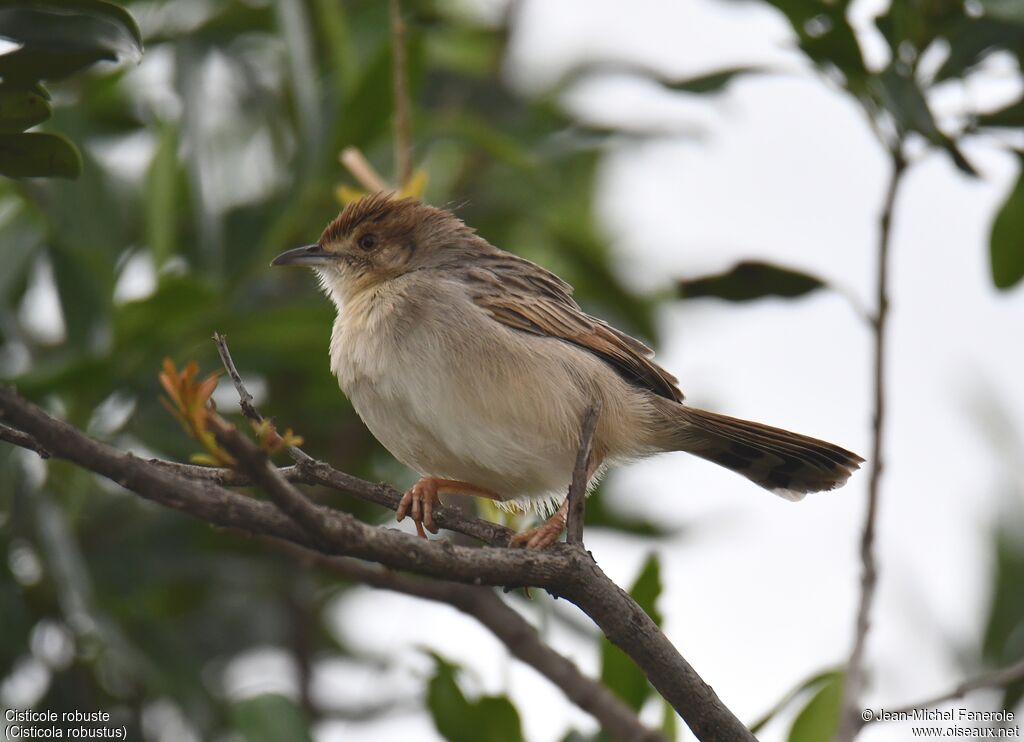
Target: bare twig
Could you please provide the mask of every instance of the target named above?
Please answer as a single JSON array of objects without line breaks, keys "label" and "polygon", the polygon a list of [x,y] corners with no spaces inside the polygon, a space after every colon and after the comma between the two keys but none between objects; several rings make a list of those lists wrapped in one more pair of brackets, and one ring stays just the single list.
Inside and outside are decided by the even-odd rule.
[{"label": "bare twig", "polygon": [[[215,332],[212,338],[216,345],[223,365],[234,385],[239,398],[239,404],[242,412],[245,417],[258,424],[263,422],[263,417],[254,405],[254,399],[245,386],[231,356],[225,335]],[[290,446],[286,449],[289,455],[297,464],[304,463],[311,463],[313,459],[296,446]]]},{"label": "bare twig", "polygon": [[592,459],[592,444],[602,406],[600,400],[595,400],[587,409],[582,419],[580,442],[567,499],[568,503],[566,537],[566,542],[570,544],[581,545],[584,525],[586,492]]},{"label": "bare twig", "polygon": [[210,482],[184,479],[93,439],[20,397],[11,387],[0,387],[0,421],[27,434],[55,457],[69,460],[82,468],[103,475],[140,496],[211,523],[245,533],[273,537],[332,556],[350,556],[421,575],[468,584],[540,588],[573,602],[595,621],[609,639],[635,661],[663,697],[676,709],[700,740],[754,740],[753,736],[707,685],[637,603],[605,575],[593,559],[581,549],[557,544],[541,552],[489,547],[469,548],[442,541],[427,541],[399,531],[369,526],[342,512],[318,506],[303,497],[265,462],[246,455],[238,458],[252,479],[271,490],[271,494],[291,509],[287,516],[273,505],[231,491]]},{"label": "bare twig", "polygon": [[45,459],[50,457],[49,452],[30,436],[18,430],[5,425],[0,424],[0,440],[6,441],[20,447],[34,452],[41,458]]},{"label": "bare twig", "polygon": [[394,113],[395,178],[400,187],[408,183],[412,175],[411,110],[407,71],[406,32],[400,0],[389,0],[389,5]]},{"label": "bare twig", "polygon": [[[254,485],[250,478],[233,469],[215,467],[200,465],[178,463],[150,457],[146,462],[171,474],[191,480],[207,481],[225,487],[244,487]],[[289,481],[296,482],[312,483],[307,475],[297,465],[277,469],[279,473]]]},{"label": "bare twig", "polygon": [[889,307],[888,288],[889,255],[891,242],[893,213],[900,184],[907,165],[900,141],[891,149],[891,172],[880,221],[878,252],[876,313],[872,321],[874,341],[874,411],[867,509],[860,547],[862,567],[861,590],[855,625],[854,642],[845,672],[840,720],[835,742],[849,742],[853,740],[862,724],[860,698],[864,683],[864,655],[878,578],[878,572],[874,546],[883,460],[883,442],[885,415],[885,370],[886,350],[885,337]]},{"label": "bare twig", "polygon": [[382,192],[389,192],[394,190],[373,167],[357,147],[346,147],[342,152],[339,158],[341,162],[364,188],[371,193]]},{"label": "bare twig", "polygon": [[303,562],[320,567],[342,578],[432,601],[448,604],[476,619],[504,643],[512,654],[541,673],[562,690],[571,701],[594,717],[613,739],[663,741],[663,736],[643,726],[634,712],[604,685],[582,674],[574,663],[545,644],[538,635],[536,629],[499,598],[492,589],[468,586],[452,582],[414,578],[353,559],[340,557],[328,557],[288,543],[271,541],[279,548]]},{"label": "bare twig", "polygon": [[[959,699],[976,690],[990,688],[1004,688],[1015,682],[1024,680],[1024,659],[1014,664],[991,672],[981,674],[963,681],[952,689],[940,695],[893,709],[885,709],[890,718],[919,709],[932,707],[953,700]],[[868,721],[872,722],[883,720],[876,716]]]}]

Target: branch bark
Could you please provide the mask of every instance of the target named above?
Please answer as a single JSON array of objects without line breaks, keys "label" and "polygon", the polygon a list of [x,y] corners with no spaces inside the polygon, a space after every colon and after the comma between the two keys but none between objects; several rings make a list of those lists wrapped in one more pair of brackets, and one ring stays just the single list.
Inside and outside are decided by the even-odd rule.
[{"label": "branch bark", "polygon": [[856,616],[854,640],[845,673],[838,731],[835,738],[836,742],[852,742],[862,725],[860,700],[864,683],[864,657],[871,613],[877,586],[878,570],[874,547],[881,478],[883,470],[883,441],[885,417],[885,388],[886,350],[885,336],[889,309],[888,276],[893,214],[900,184],[907,165],[904,156],[902,142],[898,141],[891,148],[891,171],[880,222],[878,251],[876,313],[871,322],[874,340],[874,371],[873,382],[874,410],[867,509],[860,547],[862,567],[861,592]]},{"label": "branch bark", "polygon": [[11,387],[0,387],[0,421],[22,432],[53,455],[104,476],[147,499],[217,525],[245,533],[277,538],[329,556],[349,556],[429,577],[475,585],[542,588],[579,606],[604,631],[605,635],[640,666],[656,688],[701,740],[755,740],[751,733],[720,700],[635,601],[609,579],[586,552],[570,545],[557,545],[540,552],[488,547],[469,548],[442,541],[427,541],[396,530],[369,526],[342,512],[331,510],[309,501],[264,460],[245,458],[248,475],[268,487],[276,501],[287,502],[288,516],[272,504],[238,494],[209,481],[186,479],[93,439],[20,397]]},{"label": "branch bark", "polygon": [[30,436],[18,430],[5,425],[0,425],[0,439],[13,444],[16,446],[30,450],[36,453],[39,457],[44,459],[49,458],[50,454],[34,439]]},{"label": "branch bark", "polygon": [[575,664],[545,644],[538,635],[536,629],[505,603],[490,589],[468,586],[450,582],[414,578],[348,558],[330,557],[282,542],[273,542],[281,550],[304,563],[321,568],[345,579],[435,602],[445,603],[474,618],[489,630],[519,659],[532,667],[562,690],[568,699],[593,716],[613,739],[643,742],[665,742],[664,736],[643,726],[633,711],[604,685],[582,674]]}]

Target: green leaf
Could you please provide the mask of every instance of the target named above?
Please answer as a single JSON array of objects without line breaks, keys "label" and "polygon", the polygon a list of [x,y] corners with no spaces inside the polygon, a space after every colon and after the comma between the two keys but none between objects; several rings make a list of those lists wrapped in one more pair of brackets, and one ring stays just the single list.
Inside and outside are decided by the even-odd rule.
[{"label": "green leaf", "polygon": [[15,133],[24,131],[50,118],[52,114],[52,107],[48,100],[40,94],[37,90],[29,88],[20,88],[0,83],[0,134]]},{"label": "green leaf", "polygon": [[777,8],[786,16],[799,39],[801,49],[819,67],[833,67],[842,73],[847,87],[851,92],[858,93],[864,88],[867,72],[861,51],[852,27],[846,17],[846,2],[824,2],[820,0],[766,0],[769,4]]},{"label": "green leaf", "polygon": [[714,297],[737,302],[743,302],[771,296],[794,298],[802,296],[819,289],[827,288],[827,284],[820,279],[798,270],[781,267],[758,261],[742,261],[724,273],[692,279],[679,280],[677,286],[680,297],[686,299]]},{"label": "green leaf", "polygon": [[797,698],[806,692],[817,689],[823,684],[829,681],[842,671],[828,670],[813,675],[802,682],[796,687],[790,691],[774,706],[760,718],[750,726],[751,733],[755,735]]},{"label": "green leaf", "polygon": [[492,742],[519,742],[523,739],[518,711],[506,697],[486,696],[472,702],[466,699],[455,679],[456,667],[435,654],[436,672],[428,684],[427,695],[427,704],[439,733],[450,742],[475,742],[480,739]]},{"label": "green leaf", "polygon": [[[1022,524],[1018,516],[1011,521],[1004,518],[994,536],[994,571],[991,591],[992,595],[981,647],[981,657],[989,667],[1005,667],[1024,658],[1024,592],[1019,588],[1024,582],[1024,542],[1021,538]],[[1024,697],[1024,680],[1019,680],[1005,687],[1001,708],[1013,709]]]},{"label": "green leaf", "polygon": [[842,697],[843,677],[841,672],[834,672],[821,686],[795,718],[788,737],[788,742],[819,742],[833,738],[838,726]]},{"label": "green leaf", "polygon": [[893,115],[899,128],[905,132],[910,131],[917,132],[933,144],[945,150],[959,169],[966,174],[976,177],[978,173],[962,153],[955,142],[939,129],[928,104],[927,100],[918,83],[911,74],[898,68],[896,64],[891,64],[877,77],[878,85],[878,93],[884,108]]},{"label": "green leaf", "polygon": [[747,66],[728,68],[696,77],[673,81],[666,81],[663,85],[672,90],[699,94],[716,93],[721,91],[737,76],[760,72],[759,68]]},{"label": "green leaf", "polygon": [[6,80],[34,82],[43,79],[60,79],[102,60],[139,59],[142,53],[142,37],[134,18],[123,7],[101,0],[28,0],[21,3],[0,8],[0,24],[4,37],[21,45],[18,49],[0,57],[0,76]]},{"label": "green leaf", "polygon": [[990,254],[993,281],[997,288],[1005,290],[1015,286],[1024,276],[1024,153],[1018,153],[1021,161],[1022,170],[1015,185],[994,220],[990,238]]},{"label": "green leaf", "polygon": [[[646,676],[626,654],[606,638],[602,638],[602,659],[601,680],[611,690],[638,712],[653,691]],[[655,623],[660,626],[662,622],[662,617],[655,605],[662,588],[660,577],[660,565],[656,555],[652,553],[645,562],[636,580],[629,591],[630,596],[644,609]]]},{"label": "green leaf", "polygon": [[917,54],[922,53],[937,36],[942,36],[951,27],[965,18],[962,0],[932,0],[928,2],[892,2],[885,13],[876,19],[876,26],[885,38],[894,57],[898,57],[905,52],[900,48],[908,42]]},{"label": "green leaf", "polygon": [[81,156],[76,146],[63,136],[49,133],[0,134],[0,174],[9,177],[49,177],[76,178],[80,174],[82,165]]},{"label": "green leaf", "polygon": [[1024,127],[1024,98],[1022,98],[1004,108],[991,113],[979,115],[976,120],[979,126],[994,127],[1004,127],[1013,128]]},{"label": "green leaf", "polygon": [[1024,60],[1024,26],[1006,23],[990,17],[977,18],[966,17],[960,22],[953,25],[944,35],[949,45],[949,55],[934,77],[936,82],[963,76],[992,53],[1000,49],[1004,49],[1016,55],[1019,62]]},{"label": "green leaf", "polygon": [[266,694],[236,702],[231,710],[235,729],[246,742],[280,742],[285,739],[291,742],[313,742],[308,724],[296,704],[286,697],[275,694]]}]

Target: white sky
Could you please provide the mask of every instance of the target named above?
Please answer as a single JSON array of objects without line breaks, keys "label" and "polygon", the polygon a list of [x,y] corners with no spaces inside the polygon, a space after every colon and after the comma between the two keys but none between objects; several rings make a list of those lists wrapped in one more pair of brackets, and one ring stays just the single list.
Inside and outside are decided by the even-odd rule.
[{"label": "white sky", "polygon": [[[597,204],[626,282],[640,289],[660,289],[673,277],[698,275],[752,256],[807,269],[844,288],[863,305],[871,306],[878,217],[887,175],[885,158],[856,107],[799,62],[783,17],[759,4],[717,0],[633,1],[564,0],[558,3],[525,2],[507,66],[508,79],[521,91],[540,90],[578,63],[609,56],[683,76],[739,64],[759,65],[779,72],[742,78],[718,98],[674,96],[627,75],[587,81],[568,98],[573,109],[590,120],[685,133],[701,130],[700,138],[673,136],[615,145],[604,161]],[[1024,344],[1018,341],[1024,291],[996,294],[988,274],[987,237],[993,215],[1016,175],[1013,156],[981,140],[964,148],[983,175],[968,181],[940,154],[928,154],[911,169],[897,207],[893,249],[887,452],[879,532],[881,579],[868,652],[871,681],[867,705],[892,707],[944,691],[964,677],[955,649],[978,645],[990,575],[989,532],[1005,505],[995,495],[1022,461],[996,460],[975,413],[978,398],[992,398],[1010,420],[1024,419]],[[614,472],[609,493],[621,507],[686,527],[681,539],[658,544],[666,586],[661,605],[671,639],[740,718],[751,722],[802,679],[847,657],[860,574],[857,553],[868,479],[863,471],[844,489],[789,504],[712,465],[674,453]],[[660,315],[662,364],[679,376],[690,403],[787,427],[869,453],[871,337],[846,300],[831,293],[797,301],[732,305],[709,300],[667,305]],[[401,662],[424,671],[412,648],[429,645],[470,668],[467,685],[488,693],[511,692],[531,741],[560,740],[570,725],[592,730],[594,724],[530,669],[512,661],[488,633],[451,609],[366,590],[347,595],[335,609],[337,624],[350,643],[383,653],[409,646]],[[622,585],[634,578],[650,542],[591,531],[586,541],[605,570]],[[428,716],[414,713],[379,725],[339,724],[323,729],[324,740],[436,739]],[[996,65],[986,79],[944,92],[944,112],[1005,101],[1020,85],[1011,67]],[[557,621],[547,621],[548,638],[589,672],[597,672],[596,644],[576,640]],[[887,51],[868,23],[884,3],[859,3],[853,11],[873,65],[884,63]],[[860,737],[867,742],[908,739],[906,724],[875,725]],[[792,711],[761,733],[764,742],[785,739]],[[975,693],[963,705],[990,709],[993,696]],[[550,610],[547,600],[536,600],[534,615]]]}]

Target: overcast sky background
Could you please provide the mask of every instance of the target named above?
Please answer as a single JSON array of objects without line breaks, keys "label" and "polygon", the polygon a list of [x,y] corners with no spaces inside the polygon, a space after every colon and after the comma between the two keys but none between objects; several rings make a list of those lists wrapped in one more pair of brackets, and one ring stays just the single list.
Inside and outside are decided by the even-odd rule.
[{"label": "overcast sky background", "polygon": [[[803,63],[783,16],[760,4],[719,0],[636,0],[626,5],[611,1],[524,2],[506,68],[508,82],[526,93],[542,90],[579,62],[610,58],[645,64],[668,75],[688,76],[743,63],[773,71],[740,79],[718,98],[668,94],[646,80],[621,74],[585,80],[566,97],[571,109],[594,123],[614,123],[662,135],[613,144],[604,160],[597,207],[626,281],[639,290],[667,289],[671,279],[723,269],[740,259],[761,258],[808,270],[843,288],[861,306],[872,306],[878,218],[888,174],[886,159],[857,108]],[[964,677],[956,649],[977,646],[989,597],[991,531],[997,519],[1024,508],[1022,460],[998,454],[988,436],[985,410],[993,408],[1010,421],[1024,420],[1024,343],[1019,342],[1024,292],[996,293],[988,273],[987,240],[992,218],[1016,176],[1014,159],[989,138],[964,147],[983,177],[966,180],[941,153],[916,153],[896,210],[893,248],[887,453],[878,538],[881,578],[867,658],[871,676],[866,705],[893,707],[945,691]],[[860,570],[857,554],[868,480],[862,472],[844,489],[792,504],[766,494],[739,477],[681,453],[619,469],[609,479],[613,503],[684,528],[679,538],[657,543],[666,589],[660,603],[669,637],[740,718],[750,722],[811,673],[844,661],[849,651]],[[664,306],[658,360],[679,377],[689,402],[828,439],[869,454],[871,337],[846,296],[821,292],[807,299],[735,305],[706,300]],[[429,667],[412,649],[428,645],[467,666],[466,686],[488,693],[509,692],[520,710],[528,740],[559,740],[571,724],[591,730],[594,724],[535,672],[514,661],[483,629],[451,609],[369,590],[356,590],[335,606],[336,624],[351,645],[385,653],[404,645],[402,666],[379,676],[347,676],[340,666],[331,680],[369,694],[385,688],[413,689]],[[1012,61],[996,59],[966,85],[946,86],[936,104],[944,114],[1002,104],[1015,94],[1021,81]],[[320,731],[328,740],[436,739],[428,715],[412,713],[371,725],[331,724]],[[589,530],[586,542],[603,568],[622,585],[634,579],[651,543]],[[544,620],[550,641],[592,674],[598,672],[597,642],[583,643],[549,616],[550,602],[541,598],[524,610]],[[852,14],[871,66],[885,64],[888,49],[870,24],[886,3],[856,2]],[[907,739],[907,725],[886,723],[865,730],[864,742]],[[792,712],[762,732],[764,742],[785,739]],[[994,695],[977,692],[960,705],[991,709]],[[503,2],[477,2],[477,13],[500,12]],[[572,616],[574,608],[557,604],[553,610]]]}]

